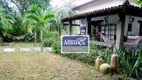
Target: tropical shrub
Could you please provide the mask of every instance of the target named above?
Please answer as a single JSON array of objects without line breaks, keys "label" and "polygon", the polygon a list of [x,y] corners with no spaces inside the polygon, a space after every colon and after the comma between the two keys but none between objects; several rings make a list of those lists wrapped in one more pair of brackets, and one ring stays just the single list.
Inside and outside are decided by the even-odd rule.
[{"label": "tropical shrub", "polygon": [[[136,78],[141,79],[142,75],[142,56],[141,51],[139,52],[132,52],[126,49],[121,50],[116,52],[118,55],[118,68],[117,73],[120,74],[125,74],[130,77],[130,76]],[[98,56],[102,56],[103,59],[105,63],[110,63],[111,59],[111,55],[113,54],[113,47],[102,49],[100,50],[102,51],[95,49],[94,48],[96,46],[92,45],[93,48],[92,49],[91,47],[90,53],[84,54],[86,53],[81,53],[75,54],[77,53],[72,53],[64,54],[60,53],[61,51],[61,41],[57,41],[58,40],[54,41],[54,42],[52,46],[55,53],[61,55],[65,57],[67,57],[71,59],[80,61],[88,64],[93,65],[95,64],[95,60]]]},{"label": "tropical shrub", "polygon": [[51,46],[54,42],[54,38],[49,38],[45,40],[44,43],[44,47],[51,47]]},{"label": "tropical shrub", "polygon": [[24,39],[24,41],[29,42],[33,42],[34,40],[34,34],[27,34]]},{"label": "tropical shrub", "polygon": [[52,45],[52,47],[54,51],[54,53],[59,54],[61,53],[61,42],[60,38],[56,38],[58,39],[55,39]]},{"label": "tropical shrub", "polygon": [[95,64],[95,60],[97,57],[98,55],[99,57],[97,50],[91,50],[90,53],[66,53],[68,54],[61,53],[61,43],[60,39],[57,39],[57,41],[56,39],[52,45],[52,49],[53,48],[55,54],[57,54],[61,55],[65,57],[67,57],[71,59],[80,61],[84,63],[91,64],[89,65],[94,65]]},{"label": "tropical shrub", "polygon": [[[57,38],[58,36],[58,32],[56,31],[46,31],[44,34],[44,38],[46,39],[51,38]],[[55,39],[53,39],[53,40],[54,40]]]},{"label": "tropical shrub", "polygon": [[45,31],[44,38],[45,38],[44,43],[44,47],[51,47],[51,46],[58,37],[58,32],[56,31],[47,31],[46,33]]},{"label": "tropical shrub", "polygon": [[117,52],[119,57],[119,67],[118,65],[119,71],[117,72],[122,73],[124,73],[128,75],[129,76],[135,77],[136,78],[140,78],[138,79],[142,78],[142,56],[141,52],[131,52],[130,50],[124,49],[125,50],[121,50]]},{"label": "tropical shrub", "polygon": [[98,56],[97,51],[92,51],[89,53],[73,53],[61,54],[63,56],[67,57],[71,59],[80,61],[84,63],[90,64],[91,65],[95,65],[95,60],[97,57]]}]

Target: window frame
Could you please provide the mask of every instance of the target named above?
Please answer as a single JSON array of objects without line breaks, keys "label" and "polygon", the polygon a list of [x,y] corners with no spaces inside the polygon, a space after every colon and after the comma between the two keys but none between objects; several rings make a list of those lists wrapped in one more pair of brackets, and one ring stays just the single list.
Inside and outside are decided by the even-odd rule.
[{"label": "window frame", "polygon": [[[111,40],[115,40],[116,34],[116,24],[104,24],[106,25],[101,25],[101,34],[103,32],[105,35],[107,37]],[[113,34],[113,38],[112,36]],[[104,28],[103,29],[103,27],[104,27]],[[113,31],[113,32],[112,33],[112,31]]]}]

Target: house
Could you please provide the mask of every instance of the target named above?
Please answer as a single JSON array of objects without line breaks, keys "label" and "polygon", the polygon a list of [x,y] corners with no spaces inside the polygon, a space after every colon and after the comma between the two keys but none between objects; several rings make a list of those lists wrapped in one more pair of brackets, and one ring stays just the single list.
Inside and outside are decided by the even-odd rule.
[{"label": "house", "polygon": [[[98,10],[106,8],[116,6],[121,5],[127,0],[93,0],[86,2],[86,3],[75,6],[73,9],[74,10],[78,11],[80,13],[90,12],[91,11]],[[130,4],[133,5],[138,6],[135,2],[135,0],[129,0]]]},{"label": "house", "polygon": [[[140,36],[142,36],[142,8],[138,6],[137,7],[133,0],[93,0],[85,4],[72,8],[75,10],[79,10],[80,12],[80,13],[73,16],[69,17],[62,18],[62,21],[67,32],[69,33],[66,33],[72,35],[72,27],[78,26],[80,29],[80,34],[83,35],[88,35],[92,38],[93,36],[96,40],[100,41],[100,35],[98,32],[105,34],[106,37],[111,40],[115,40],[115,48],[118,49],[123,46],[124,42],[124,36],[126,36],[128,38],[134,38]],[[93,6],[94,4],[94,8],[89,6]],[[103,6],[100,6],[101,5]]]}]

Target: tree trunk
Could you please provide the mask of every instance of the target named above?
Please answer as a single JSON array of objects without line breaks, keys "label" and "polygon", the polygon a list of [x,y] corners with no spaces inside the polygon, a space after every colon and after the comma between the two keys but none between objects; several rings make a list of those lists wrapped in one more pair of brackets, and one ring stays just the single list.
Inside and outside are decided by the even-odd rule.
[{"label": "tree trunk", "polygon": [[41,40],[40,38],[41,42],[41,52],[43,52],[44,41],[43,38],[43,30],[40,30],[40,36]]},{"label": "tree trunk", "polygon": [[37,38],[37,34],[35,30],[34,33],[34,42],[36,46]]},{"label": "tree trunk", "polygon": [[59,26],[58,31],[58,36],[61,36],[61,28]]}]

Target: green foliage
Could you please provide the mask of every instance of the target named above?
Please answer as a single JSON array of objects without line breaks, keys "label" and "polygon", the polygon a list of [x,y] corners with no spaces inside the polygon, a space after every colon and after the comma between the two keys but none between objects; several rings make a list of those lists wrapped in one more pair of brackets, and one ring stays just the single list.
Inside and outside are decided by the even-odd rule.
[{"label": "green foliage", "polygon": [[142,69],[141,71],[142,67],[142,56],[141,52],[133,52],[126,49],[122,49],[124,50],[121,50],[117,52],[119,56],[119,65],[120,63],[119,67],[119,71],[117,72],[128,74],[126,75],[131,76],[139,79],[142,78],[141,75],[142,77]]},{"label": "green foliage", "polygon": [[9,21],[10,20],[6,17],[10,16],[4,12],[6,11],[1,7],[3,6],[0,6],[0,30],[4,31],[3,32],[3,33],[8,31],[8,30],[12,29],[11,24]]},{"label": "green foliage", "polygon": [[[44,9],[44,10],[47,9],[48,6],[49,6],[50,0],[3,0],[1,1],[1,4],[3,4],[3,7],[8,10],[7,11],[9,11],[10,14],[12,12],[13,14],[15,14],[16,10],[20,11],[18,13],[24,14],[27,13],[30,5],[36,5],[39,6],[40,8]],[[9,3],[13,4],[15,7],[13,8],[9,6]],[[10,12],[10,11],[12,11]],[[15,9],[16,8],[16,9]]]},{"label": "green foliage", "polygon": [[35,21],[36,24],[35,25],[41,29],[44,29],[45,28],[45,24],[49,23],[49,22],[54,16],[54,14],[53,13],[42,10],[41,8],[35,5],[32,5],[30,9],[30,10],[33,12],[26,15],[28,19],[30,19],[34,21]]},{"label": "green foliage", "polygon": [[9,20],[11,23],[12,29],[9,29],[8,33],[12,35],[13,35],[17,36],[22,35],[28,32],[28,29],[27,24],[29,24],[25,22],[25,17],[21,15],[16,15],[12,17],[12,15]]},{"label": "green foliage", "polygon": [[54,42],[53,38],[48,38],[50,39],[46,39],[44,42],[44,47],[51,47],[51,46]]},{"label": "green foliage", "polygon": [[46,47],[51,47],[51,46],[55,41],[58,37],[58,35],[57,31],[47,31],[49,32],[45,32],[44,37],[45,38],[44,45]]},{"label": "green foliage", "polygon": [[34,40],[34,34],[29,34],[27,35],[26,35],[23,41],[29,42],[33,42]]},{"label": "green foliage", "polygon": [[33,19],[38,22],[39,21],[38,16],[37,16],[34,14],[27,14],[27,18],[29,18]]},{"label": "green foliage", "polygon": [[91,64],[89,65],[94,65],[95,64],[95,60],[98,56],[97,51],[92,51],[89,53],[77,53],[79,54],[75,53],[65,54],[61,54],[61,55],[69,58],[72,59],[80,61],[84,63]]},{"label": "green foliage", "polygon": [[61,53],[61,42],[60,38],[56,38],[58,39],[55,39],[52,45],[52,47],[54,51],[54,53],[59,54]]},{"label": "green foliage", "polygon": [[54,41],[54,38],[58,37],[58,35],[57,31],[46,31],[44,35],[45,39],[52,38],[53,38]]},{"label": "green foliage", "polygon": [[[118,74],[125,74],[129,77],[132,77],[140,79],[142,75],[142,56],[141,51],[139,52],[131,51],[125,48],[122,49],[116,52],[118,55]],[[98,52],[97,52],[99,55],[103,57],[103,59],[106,63],[110,63],[111,59],[111,55],[113,54],[113,45],[112,47],[103,49],[101,48],[100,47]]]},{"label": "green foliage", "polygon": [[138,5],[142,5],[142,0],[136,0],[136,2]]},{"label": "green foliage", "polygon": [[59,40],[55,40],[53,44],[52,45],[54,52],[54,53],[59,54],[65,57],[67,57],[71,59],[80,61],[84,63],[91,64],[89,65],[94,65],[95,64],[95,60],[99,55],[97,50],[91,50],[90,53],[80,53],[76,54],[78,53],[74,53],[62,54],[61,51],[61,41]]},{"label": "green foliage", "polygon": [[12,10],[9,6],[7,1],[5,0],[0,0],[0,3],[5,10],[5,13],[10,14],[11,14]]},{"label": "green foliage", "polygon": [[43,52],[44,40],[43,36],[45,35],[43,35],[46,30],[46,26],[47,28],[46,24],[50,23],[50,21],[53,17],[54,19],[54,14],[52,13],[46,12],[48,11],[43,10],[39,7],[35,5],[32,5],[30,9],[31,11],[31,13],[29,14],[27,14],[27,18],[32,20],[32,23],[34,20],[35,24],[33,25],[37,26],[34,28],[39,28],[34,30],[40,31],[40,38],[41,44],[42,46],[41,47]]},{"label": "green foliage", "polygon": [[[142,56],[141,51],[139,52],[132,52],[126,49],[121,49],[123,50],[120,50],[116,52],[118,55],[118,74],[127,74],[127,76],[129,76],[130,78],[130,76],[135,78],[140,79],[142,78],[141,75],[142,77]],[[86,54],[82,53],[78,54],[74,53],[66,54],[59,53],[61,52],[61,42],[59,41],[55,41],[53,45],[52,44],[53,49],[56,54],[59,54],[65,57],[67,57],[71,59],[77,60],[82,62],[87,63],[91,65],[94,65],[95,64],[95,60],[98,56],[102,56],[102,57],[105,62],[106,63],[110,63],[111,59],[111,55],[113,54],[113,46],[109,48],[104,48],[102,47],[98,49],[95,48],[99,48],[95,45],[92,45],[91,43],[90,48],[90,53]]]}]

